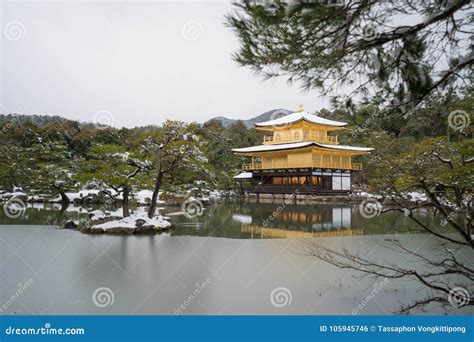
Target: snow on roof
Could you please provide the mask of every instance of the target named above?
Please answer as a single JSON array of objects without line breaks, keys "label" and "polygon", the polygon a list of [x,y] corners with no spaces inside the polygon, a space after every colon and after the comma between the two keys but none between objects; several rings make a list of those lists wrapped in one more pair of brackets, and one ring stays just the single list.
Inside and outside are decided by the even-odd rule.
[{"label": "snow on roof", "polygon": [[333,149],[344,150],[356,151],[367,152],[374,150],[374,148],[366,147],[362,147],[343,145],[337,145],[323,144],[315,143],[315,145],[319,145],[321,147]]},{"label": "snow on roof", "polygon": [[234,152],[240,153],[255,152],[262,152],[271,151],[282,150],[300,148],[309,146],[313,144],[312,142],[299,142],[295,143],[282,144],[270,145],[261,145],[249,147],[241,148],[235,148],[231,150]]},{"label": "snow on roof", "polygon": [[248,179],[252,178],[252,173],[250,172],[244,172],[240,173],[240,174],[233,177],[235,179]]},{"label": "snow on roof", "polygon": [[323,125],[334,126],[341,127],[347,125],[347,123],[326,119],[313,114],[303,111],[301,112],[295,112],[279,118],[272,120],[255,124],[256,127],[281,126],[282,126],[303,120],[313,123]]},{"label": "snow on roof", "polygon": [[262,152],[266,152],[282,150],[304,148],[304,147],[315,146],[338,150],[344,150],[364,152],[368,152],[373,150],[373,148],[361,147],[350,146],[342,145],[336,145],[322,144],[314,142],[299,142],[297,143],[280,144],[272,145],[261,145],[243,148],[238,148],[232,149],[233,152],[240,153]]}]

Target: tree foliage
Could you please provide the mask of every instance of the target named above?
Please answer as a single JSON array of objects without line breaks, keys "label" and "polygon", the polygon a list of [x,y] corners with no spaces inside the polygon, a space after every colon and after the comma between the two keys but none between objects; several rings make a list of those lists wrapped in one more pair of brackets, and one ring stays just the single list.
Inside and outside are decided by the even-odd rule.
[{"label": "tree foliage", "polygon": [[[284,75],[290,82],[297,81],[305,90],[316,89],[327,95],[335,95],[335,100],[349,108],[357,100],[362,104],[380,104],[396,113],[406,114],[412,113],[421,105],[426,105],[447,94],[471,88],[474,59],[472,40],[473,28],[472,14],[474,6],[470,0],[443,1],[369,1],[314,2],[302,1],[244,1],[235,3],[235,10],[227,16],[227,23],[235,32],[240,42],[240,48],[233,56],[240,65],[248,66],[266,78]],[[340,89],[344,89],[345,96],[340,96]]]}]

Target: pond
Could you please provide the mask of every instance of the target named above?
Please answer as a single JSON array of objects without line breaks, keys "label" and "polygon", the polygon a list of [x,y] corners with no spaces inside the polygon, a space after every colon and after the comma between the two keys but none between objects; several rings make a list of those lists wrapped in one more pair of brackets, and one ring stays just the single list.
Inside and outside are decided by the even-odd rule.
[{"label": "pond", "polygon": [[[85,219],[90,208],[36,204],[31,206],[17,218],[8,218],[1,209],[0,224],[0,314],[184,314],[326,314],[389,314],[398,309],[400,303],[418,297],[421,291],[416,283],[404,280],[392,280],[386,284],[359,277],[352,270],[340,269],[302,253],[303,243],[311,238],[326,246],[337,249],[347,248],[380,260],[396,260],[400,263],[410,263],[411,267],[424,267],[414,262],[406,255],[399,255],[387,245],[387,234],[393,230],[410,226],[408,218],[397,212],[369,218],[362,217],[357,206],[340,203],[309,205],[254,203],[238,200],[227,200],[207,206],[202,215],[194,218],[174,214],[181,207],[166,207],[160,211],[170,216],[176,228],[160,235],[113,236],[109,235],[86,235],[74,230],[56,228],[69,219],[79,220]],[[397,234],[396,238],[429,256],[439,250],[439,241],[426,234]],[[420,220],[431,221],[438,218],[419,212]],[[380,292],[377,296],[368,298],[376,285]],[[430,313],[437,314],[445,312],[434,309]],[[473,255],[464,253],[463,257],[472,259]],[[363,302],[362,310],[354,311]],[[467,313],[458,309],[455,313]]]},{"label": "pond", "polygon": [[[358,204],[334,203],[321,203],[309,205],[283,202],[282,200],[271,203],[260,202],[238,199],[229,199],[221,201],[214,201],[204,207],[202,214],[191,217],[183,215],[179,206],[169,206],[160,208],[160,214],[170,217],[174,229],[170,232],[171,236],[188,236],[217,237],[237,239],[298,238],[386,234],[401,229],[409,220],[401,213],[395,211],[378,216],[376,212],[364,216]],[[15,213],[14,218],[4,210],[0,210],[0,224],[52,225],[62,227],[67,220],[79,221],[87,219],[87,213],[100,207],[98,206],[83,207],[76,205],[70,205],[62,206],[56,203],[29,203],[25,211]],[[438,217],[434,217],[425,211],[418,211],[417,216],[421,221],[434,225],[440,226],[440,221]],[[109,207],[104,209],[112,215],[121,215],[121,208]],[[146,207],[139,207],[132,210],[145,211]]]}]

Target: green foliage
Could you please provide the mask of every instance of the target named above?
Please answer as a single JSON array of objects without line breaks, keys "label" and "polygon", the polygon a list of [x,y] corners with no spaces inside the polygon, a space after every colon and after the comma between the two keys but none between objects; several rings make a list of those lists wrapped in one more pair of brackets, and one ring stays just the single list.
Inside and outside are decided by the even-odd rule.
[{"label": "green foliage", "polygon": [[[33,190],[44,193],[57,193],[58,189],[53,185],[60,184],[63,191],[79,189],[91,181],[97,181],[112,187],[153,188],[157,158],[155,144],[172,131],[177,131],[181,135],[169,147],[170,154],[164,159],[165,166],[172,171],[165,174],[163,188],[167,190],[191,184],[198,179],[223,188],[232,183],[232,178],[240,167],[243,159],[231,153],[231,147],[246,146],[259,143],[259,134],[253,129],[247,129],[240,121],[226,128],[214,121],[203,125],[169,121],[159,127],[120,129],[111,128],[99,129],[73,121],[56,119],[49,122],[37,119],[40,125],[11,115],[3,117],[0,135],[0,188],[11,190],[15,186],[20,186],[29,191]],[[129,177],[136,169],[132,161],[149,161],[149,167],[136,175]],[[171,165],[174,153],[183,149],[194,153],[184,154],[177,165]]]},{"label": "green foliage", "polygon": [[[24,120],[16,120],[11,115],[0,131],[0,188],[11,190],[14,185],[44,193],[54,193],[81,188],[91,181],[96,181],[114,188],[153,188],[157,165],[157,146],[170,134],[177,135],[166,149],[162,167],[168,171],[163,174],[163,190],[172,191],[188,187],[197,180],[206,181],[212,187],[219,189],[232,189],[234,185],[233,177],[238,173],[245,158],[234,154],[230,149],[261,144],[263,133],[252,128],[248,129],[240,120],[226,127],[215,119],[203,124],[187,124],[177,121],[167,121],[162,126],[128,129],[96,129],[92,126],[66,120],[38,125]],[[354,161],[363,163],[363,170],[353,179],[356,185],[368,185],[373,189],[387,190],[387,183],[407,188],[412,177],[425,176],[429,183],[460,184],[467,189],[473,186],[472,163],[463,167],[458,167],[460,154],[466,158],[473,155],[472,146],[472,124],[461,131],[448,128],[448,114],[456,109],[471,113],[474,103],[471,96],[442,98],[437,101],[445,106],[443,110],[438,110],[431,106],[420,108],[418,114],[400,121],[391,119],[387,111],[376,105],[341,107],[336,104],[334,110],[323,109],[318,115],[331,119],[349,122],[349,128],[338,132],[339,143],[346,145],[374,147],[374,151],[368,155],[357,156]],[[427,153],[432,153],[436,150],[445,158],[451,158],[456,162],[453,170],[449,169],[432,155],[428,158],[421,158]],[[134,174],[137,169],[137,162],[150,163],[147,167]]]},{"label": "green foliage", "polygon": [[[472,20],[470,16],[473,6],[472,1],[466,0],[437,2],[422,1],[415,4],[410,0],[362,1],[344,1],[332,3],[324,1],[259,1],[245,0],[234,3],[234,10],[227,17],[227,23],[234,31],[240,42],[239,50],[232,56],[238,64],[249,67],[266,78],[282,76],[308,90],[315,89],[326,95],[338,93],[341,88],[349,89],[343,103],[357,98],[360,104],[383,104],[386,109],[390,108],[392,117],[414,112],[420,107],[448,93],[459,92],[472,86],[472,70],[474,63],[470,35]],[[401,16],[411,17],[410,23],[400,21]]]}]

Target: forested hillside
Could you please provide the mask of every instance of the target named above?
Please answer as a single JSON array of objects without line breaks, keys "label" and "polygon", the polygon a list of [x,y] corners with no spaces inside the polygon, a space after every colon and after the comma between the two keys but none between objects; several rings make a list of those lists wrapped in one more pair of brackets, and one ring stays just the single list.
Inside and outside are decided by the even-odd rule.
[{"label": "forested hillside", "polygon": [[[129,129],[98,126],[67,120],[60,117],[1,115],[0,122],[2,128],[0,136],[0,162],[1,188],[10,191],[16,186],[31,192],[51,194],[75,190],[94,184],[101,184],[111,187],[152,188],[156,176],[157,150],[152,147],[160,142],[171,130],[177,128],[184,139],[168,154],[182,153],[182,149],[192,149],[193,154],[189,160],[179,157],[177,161],[169,162],[172,169],[163,176],[163,189],[172,190],[183,188],[198,180],[207,181],[211,187],[218,189],[231,189],[234,185],[232,177],[239,172],[243,159],[231,153],[231,148],[261,144],[262,133],[248,127],[240,120],[225,126],[215,118],[203,124],[169,121],[163,126],[151,126]],[[472,150],[472,126],[461,130],[449,126],[449,112],[458,111],[469,113],[474,103],[470,97],[462,99],[451,99],[448,106],[438,105],[421,110],[416,117],[409,117],[391,121],[382,109],[372,106],[356,109],[337,108],[331,111],[323,110],[317,114],[327,118],[349,122],[349,128],[339,134],[339,141],[343,144],[375,147],[374,153],[360,158],[365,168],[354,180],[357,186],[375,186],[385,161],[392,161],[415,151],[417,147],[427,143],[447,146],[461,144],[465,149]],[[137,165],[145,166],[137,170]]]}]

